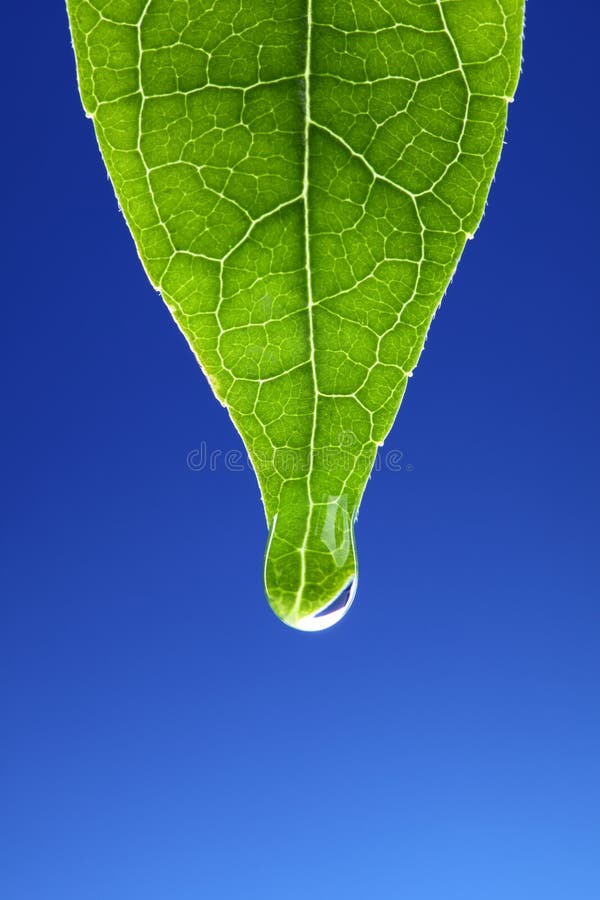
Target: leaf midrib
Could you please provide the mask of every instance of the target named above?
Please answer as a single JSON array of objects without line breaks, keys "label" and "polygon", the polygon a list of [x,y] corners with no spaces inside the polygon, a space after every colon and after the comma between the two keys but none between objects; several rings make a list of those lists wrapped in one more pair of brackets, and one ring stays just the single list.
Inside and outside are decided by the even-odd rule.
[{"label": "leaf midrib", "polygon": [[313,504],[311,485],[314,462],[318,398],[318,384],[315,353],[310,243],[308,195],[309,185],[311,106],[310,86],[312,55],[312,10],[313,0],[307,0],[306,31],[306,48],[304,76],[304,134],[303,187],[302,198],[304,213],[303,221],[304,227],[305,259],[307,295],[307,313],[309,336],[311,372],[313,387],[313,408],[309,454],[309,463],[306,481],[306,487],[308,495],[309,509],[302,544],[300,548],[301,568],[300,582],[294,605],[293,615],[297,615],[303,595],[306,578],[306,550],[312,522]]}]

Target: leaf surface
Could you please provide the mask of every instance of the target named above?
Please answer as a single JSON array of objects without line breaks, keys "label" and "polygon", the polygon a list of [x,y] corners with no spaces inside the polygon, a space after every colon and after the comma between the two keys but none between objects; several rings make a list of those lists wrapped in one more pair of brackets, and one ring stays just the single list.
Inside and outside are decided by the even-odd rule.
[{"label": "leaf surface", "polygon": [[502,145],[508,103],[514,94],[520,66],[523,0],[67,0],[81,93],[122,209],[147,272],[181,328],[220,401],[225,404],[246,445],[258,477],[270,532],[265,567],[266,590],[273,609],[288,624],[313,631],[340,618],[353,600],[357,574],[353,524],[378,447],[390,429],[434,315],[466,242],[478,225]]}]

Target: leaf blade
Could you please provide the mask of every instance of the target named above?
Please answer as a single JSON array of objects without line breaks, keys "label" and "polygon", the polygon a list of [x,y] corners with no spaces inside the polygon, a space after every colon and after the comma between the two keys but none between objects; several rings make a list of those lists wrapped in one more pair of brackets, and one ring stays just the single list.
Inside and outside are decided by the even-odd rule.
[{"label": "leaf blade", "polygon": [[258,477],[270,532],[264,576],[270,601],[280,618],[297,627],[315,627],[314,617],[357,578],[352,526],[377,449],[391,426],[435,312],[467,239],[477,228],[502,144],[508,102],[519,78],[522,0],[342,0],[189,3],[159,0],[68,0],[81,92],[118,197],[144,265],[246,443]]}]

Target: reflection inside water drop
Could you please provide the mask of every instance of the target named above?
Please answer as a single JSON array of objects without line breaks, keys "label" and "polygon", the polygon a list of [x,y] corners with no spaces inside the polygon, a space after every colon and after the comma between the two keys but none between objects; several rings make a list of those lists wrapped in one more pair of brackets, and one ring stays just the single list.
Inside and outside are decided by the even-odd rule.
[{"label": "reflection inside water drop", "polygon": [[321,610],[317,612],[296,621],[293,626],[297,629],[309,632],[314,632],[324,630],[332,626],[342,619],[346,614],[351,606],[355,596],[357,587],[357,577],[353,576],[339,594],[328,604]]}]

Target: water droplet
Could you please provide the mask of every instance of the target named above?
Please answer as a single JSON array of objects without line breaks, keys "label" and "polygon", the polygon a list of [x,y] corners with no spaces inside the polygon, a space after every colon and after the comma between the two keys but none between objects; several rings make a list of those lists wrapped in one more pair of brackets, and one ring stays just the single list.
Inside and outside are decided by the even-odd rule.
[{"label": "water droplet", "polygon": [[318,502],[310,501],[305,485],[293,482],[282,496],[278,510],[273,520],[266,551],[264,575],[266,593],[274,612],[288,626],[303,631],[320,631],[329,628],[345,615],[353,602],[357,585],[357,567],[353,529],[354,511],[347,495],[326,495]]}]

